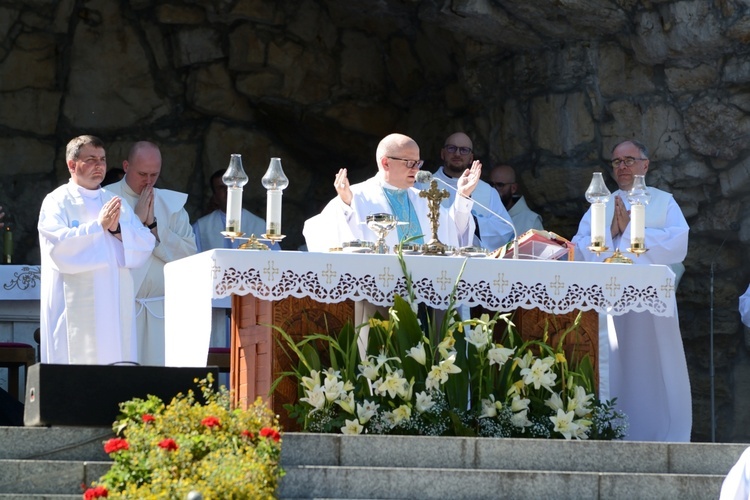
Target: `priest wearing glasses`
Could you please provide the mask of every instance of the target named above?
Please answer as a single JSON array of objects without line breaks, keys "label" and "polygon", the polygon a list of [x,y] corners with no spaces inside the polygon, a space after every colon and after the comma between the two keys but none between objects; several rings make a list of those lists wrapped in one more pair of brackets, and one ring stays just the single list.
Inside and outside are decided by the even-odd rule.
[{"label": "priest wearing glasses", "polygon": [[[402,223],[387,235],[386,243],[391,249],[407,238],[413,238],[410,243],[421,244],[429,240],[432,233],[429,221],[428,199],[419,196],[420,190],[414,187],[416,176],[423,163],[417,143],[410,137],[400,134],[391,134],[382,139],[376,150],[377,173],[371,178],[356,184],[350,184],[346,167],[340,169],[334,178],[334,186],[338,196],[328,203],[320,214],[306,221],[303,232],[309,251],[327,251],[346,242],[355,240],[376,241],[378,236],[365,224],[367,216],[376,213],[394,214]],[[458,196],[448,208],[441,206],[438,238],[443,244],[458,247],[471,245],[476,228],[471,212],[473,202],[469,198],[479,182],[482,164],[475,162],[472,166],[464,170],[457,182],[457,191],[467,197]]]}]

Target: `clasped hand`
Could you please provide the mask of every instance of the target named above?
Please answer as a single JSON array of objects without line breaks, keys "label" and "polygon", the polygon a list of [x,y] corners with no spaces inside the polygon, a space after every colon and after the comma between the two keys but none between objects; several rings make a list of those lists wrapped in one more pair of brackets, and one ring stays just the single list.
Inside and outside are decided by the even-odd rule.
[{"label": "clasped hand", "polygon": [[615,200],[615,210],[611,225],[611,231],[612,239],[619,235],[623,234],[630,221],[630,211],[626,209],[624,203],[620,197],[616,195]]},{"label": "clasped hand", "polygon": [[138,200],[134,208],[134,211],[144,225],[149,225],[153,223],[154,219],[154,193],[152,185],[147,185],[142,191]]},{"label": "clasped hand", "polygon": [[105,203],[101,209],[98,217],[98,221],[105,230],[116,231],[119,224],[120,213],[121,209],[121,199],[118,197],[114,197]]}]

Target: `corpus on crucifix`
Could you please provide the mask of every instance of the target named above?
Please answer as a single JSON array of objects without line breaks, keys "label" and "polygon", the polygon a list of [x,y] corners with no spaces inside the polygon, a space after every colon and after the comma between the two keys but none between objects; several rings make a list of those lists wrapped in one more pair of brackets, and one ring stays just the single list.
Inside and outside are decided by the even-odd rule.
[{"label": "corpus on crucifix", "polygon": [[430,241],[425,244],[424,249],[424,254],[445,254],[446,249],[446,245],[440,242],[437,235],[438,232],[441,201],[450,196],[447,190],[437,188],[437,181],[432,180],[429,189],[420,191],[419,196],[428,200],[429,218],[432,234]]}]

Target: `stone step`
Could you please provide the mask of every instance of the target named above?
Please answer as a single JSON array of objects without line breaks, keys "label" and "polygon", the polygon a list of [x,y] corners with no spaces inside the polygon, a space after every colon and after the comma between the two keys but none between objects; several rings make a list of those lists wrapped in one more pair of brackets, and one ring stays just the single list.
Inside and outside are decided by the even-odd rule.
[{"label": "stone step", "polygon": [[454,498],[469,499],[497,498],[526,500],[530,498],[631,500],[636,499],[718,499],[724,475],[642,474],[583,472],[445,469],[366,467],[294,466],[285,468],[286,474],[281,480],[277,497],[281,499],[307,498],[350,499],[354,498],[387,499],[405,498],[436,499]]},{"label": "stone step", "polygon": [[[747,444],[612,442],[450,437],[384,436],[347,436],[326,434],[286,433],[283,438],[281,463],[287,474],[280,482],[279,497],[286,498],[473,498],[502,496],[508,498],[548,497],[553,498],[717,498],[723,478],[745,449]],[[111,429],[102,428],[66,427],[36,428],[0,427],[0,499],[81,498],[81,484],[89,484],[106,472],[111,463],[101,444],[112,435]]]}]

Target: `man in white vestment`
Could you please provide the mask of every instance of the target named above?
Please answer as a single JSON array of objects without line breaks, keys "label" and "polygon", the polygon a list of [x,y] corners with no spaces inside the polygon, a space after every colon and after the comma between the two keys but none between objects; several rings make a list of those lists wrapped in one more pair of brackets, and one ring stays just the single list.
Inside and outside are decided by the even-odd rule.
[{"label": "man in white vestment", "polygon": [[70,181],[47,195],[42,203],[38,223],[41,257],[40,351],[42,363],[69,364],[106,364],[137,361],[137,345],[134,320],[134,292],[131,270],[146,262],[155,244],[155,238],[141,223],[127,204],[113,194],[99,188],[105,174],[106,162],[104,146],[101,140],[92,136],[81,136],[69,141],[66,150],[66,161],[71,177]]},{"label": "man in white vestment", "polygon": [[739,299],[739,310],[741,317],[742,322],[746,327],[750,328],[750,287],[749,285],[744,293]]},{"label": "man in white vestment", "polygon": [[524,196],[518,193],[519,189],[514,169],[508,165],[496,165],[490,172],[490,184],[498,193],[503,204],[507,210],[519,236],[531,229],[544,230],[541,216],[529,208]]},{"label": "man in white vestment", "polygon": [[[377,240],[377,235],[365,225],[367,216],[376,213],[387,213],[396,215],[399,220],[406,223],[398,226],[387,235],[386,244],[392,249],[406,238],[417,237],[412,243],[426,243],[431,237],[432,232],[428,216],[428,200],[419,196],[420,190],[414,187],[416,174],[423,163],[417,143],[409,137],[399,134],[390,134],[379,143],[376,153],[378,171],[375,176],[361,183],[350,185],[345,168],[339,170],[335,177],[334,185],[338,196],[328,203],[320,214],[306,221],[303,231],[309,251],[327,251],[331,248],[341,247],[342,243],[358,239],[373,242]],[[457,190],[466,197],[458,196],[448,209],[441,206],[438,238],[443,244],[453,246],[467,246],[472,243],[475,227],[471,212],[473,203],[470,198],[479,180],[481,173],[481,163],[475,161],[471,168],[464,171],[457,183]]]},{"label": "man in white vestment", "polygon": [[[647,312],[630,312],[623,315],[606,317],[609,343],[609,363],[610,396],[617,399],[616,407],[628,415],[629,423],[628,440],[651,441],[686,442],[690,440],[692,421],[690,384],[675,301],[675,315],[671,317],[658,316]],[[648,251],[633,259],[634,264],[665,264],[680,272],[687,251],[689,227],[678,205],[669,193],[649,187],[650,200],[645,211],[645,245]],[[626,194],[632,187],[635,175],[646,175],[649,165],[648,152],[645,146],[635,141],[625,141],[613,148],[611,161],[619,188],[611,197],[605,211],[607,248],[624,250],[630,246],[630,206]],[[591,214],[589,210],[580,222],[578,233],[572,240],[576,247],[577,260],[601,261],[609,255],[602,254],[598,256],[589,250],[591,230]]]},{"label": "man in white vestment", "polygon": [[120,196],[134,211],[139,220],[156,237],[156,244],[150,257],[144,265],[133,270],[133,280],[136,291],[136,326],[138,337],[138,362],[143,365],[163,366],[165,361],[164,290],[164,267],[166,263],[196,254],[195,239],[188,215],[184,208],[187,198],[186,194],[164,189],[153,188],[161,173],[162,159],[158,146],[150,142],[142,141],[134,144],[122,166],[126,176],[122,180],[104,188]]},{"label": "man in white vestment", "polygon": [[[475,202],[471,211],[477,225],[475,235],[474,245],[490,250],[496,250],[514,238],[514,231],[511,218],[503,205],[497,192],[486,182],[480,180],[471,196]],[[448,137],[444,142],[440,155],[444,163],[435,173],[434,177],[439,179],[453,188],[446,189],[450,196],[441,203],[447,208],[454,202],[458,180],[474,161],[473,148],[473,142],[465,133],[457,132]],[[445,188],[438,182],[438,188]]]},{"label": "man in white vestment", "polygon": [[[222,178],[225,170],[218,170],[212,174],[210,181],[212,195],[209,205],[213,210],[196,221],[193,225],[198,252],[218,248],[237,248],[242,241],[238,240],[232,241],[220,233],[226,230],[227,187]],[[259,240],[266,231],[266,221],[243,208],[241,218],[241,230],[247,238],[254,234]]]}]

